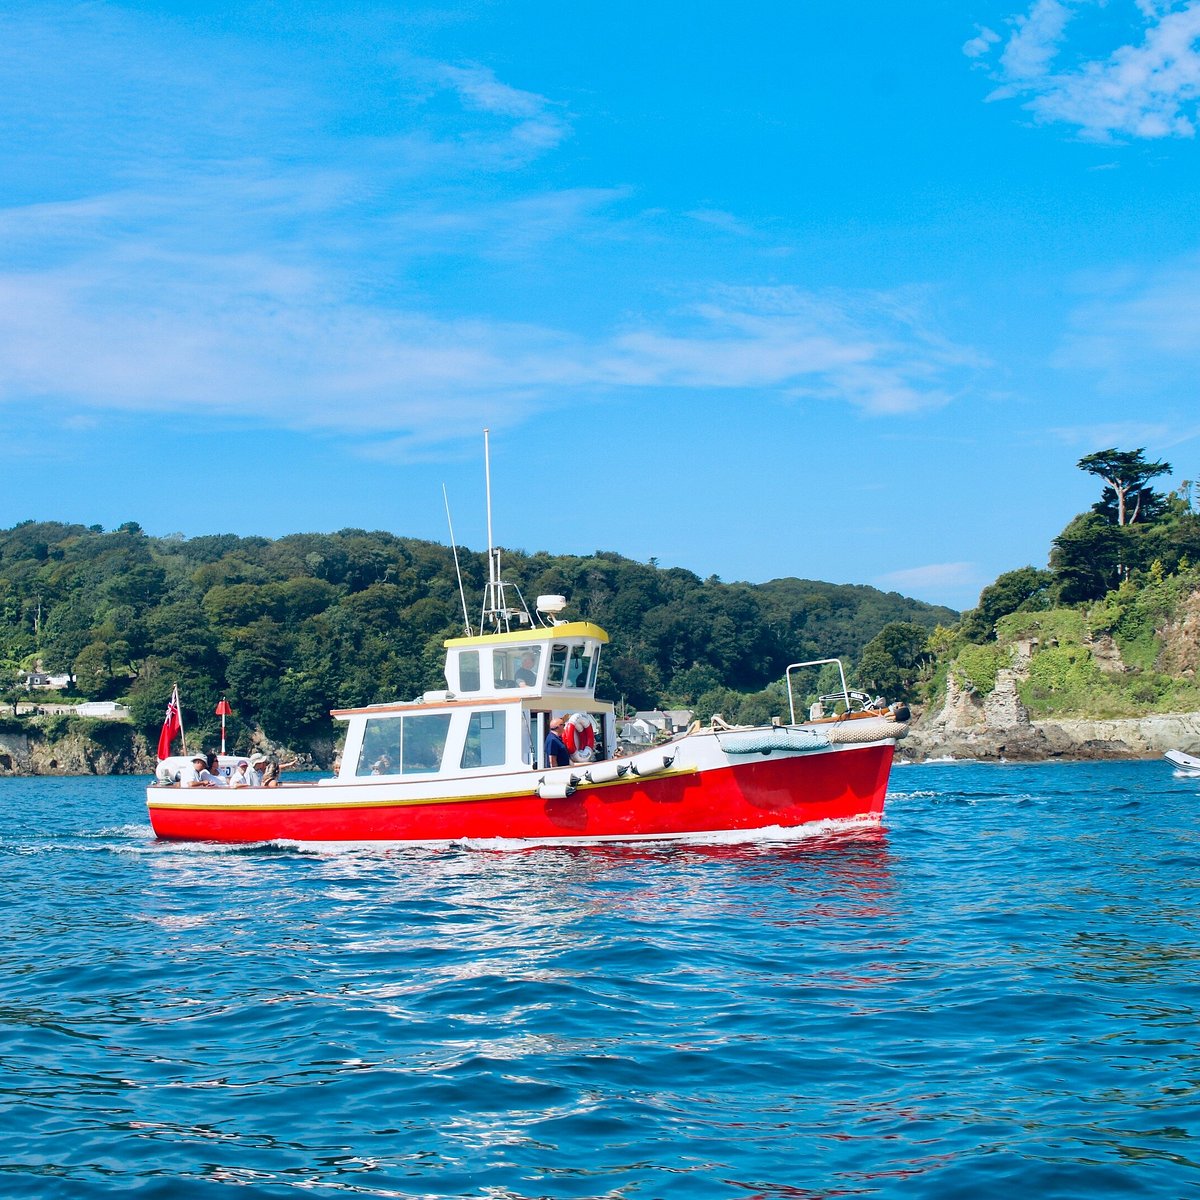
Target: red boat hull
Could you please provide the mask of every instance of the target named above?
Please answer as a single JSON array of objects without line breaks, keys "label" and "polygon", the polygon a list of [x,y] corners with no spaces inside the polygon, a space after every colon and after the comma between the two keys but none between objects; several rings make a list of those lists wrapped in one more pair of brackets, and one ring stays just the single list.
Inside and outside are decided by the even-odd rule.
[{"label": "red boat hull", "polygon": [[[742,760],[735,765],[675,772],[581,788],[565,799],[544,799],[528,792],[443,799],[404,800],[387,797],[388,784],[379,784],[380,799],[337,800],[337,787],[288,786],[222,803],[208,792],[204,800],[192,802],[186,791],[150,788],[148,804],[152,826],[157,837],[242,843],[281,840],[324,842],[443,841],[467,839],[612,840],[795,827],[814,822],[881,819],[894,746],[888,742],[820,754],[782,755]],[[498,789],[507,781],[497,776]]]}]

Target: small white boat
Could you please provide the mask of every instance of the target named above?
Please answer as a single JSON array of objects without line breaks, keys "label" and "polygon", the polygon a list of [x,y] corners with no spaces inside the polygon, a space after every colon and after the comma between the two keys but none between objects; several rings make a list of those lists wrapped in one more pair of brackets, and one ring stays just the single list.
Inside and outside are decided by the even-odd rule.
[{"label": "small white boat", "polygon": [[1176,767],[1176,774],[1186,777],[1200,778],[1200,758],[1177,750],[1170,750],[1165,753],[1164,757]]}]

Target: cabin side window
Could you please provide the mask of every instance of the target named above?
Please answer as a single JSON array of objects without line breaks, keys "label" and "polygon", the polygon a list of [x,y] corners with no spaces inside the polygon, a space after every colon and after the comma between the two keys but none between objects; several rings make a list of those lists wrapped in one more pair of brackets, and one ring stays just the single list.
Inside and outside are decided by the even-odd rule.
[{"label": "cabin side window", "polygon": [[404,716],[401,734],[401,769],[403,774],[426,774],[440,771],[451,718],[449,713]]},{"label": "cabin side window", "polygon": [[440,770],[450,723],[450,713],[371,718],[367,720],[356,770],[356,776],[385,776],[401,774],[428,774]]},{"label": "cabin side window", "polygon": [[356,771],[357,776],[390,775],[398,772],[400,759],[400,717],[381,717],[367,719]]},{"label": "cabin side window", "polygon": [[480,690],[480,659],[478,650],[465,650],[458,653],[458,688],[464,692],[475,692]]},{"label": "cabin side window", "polygon": [[505,712],[473,712],[469,722],[461,760],[461,768],[466,769],[501,766],[506,762]]},{"label": "cabin side window", "polygon": [[492,650],[494,684],[497,688],[532,687],[537,681],[542,649],[541,645],[525,645],[502,649],[497,647]]}]

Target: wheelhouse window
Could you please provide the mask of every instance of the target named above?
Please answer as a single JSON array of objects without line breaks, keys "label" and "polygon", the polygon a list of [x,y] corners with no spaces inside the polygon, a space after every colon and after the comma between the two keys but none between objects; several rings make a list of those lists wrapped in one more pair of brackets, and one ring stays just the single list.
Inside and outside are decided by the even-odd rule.
[{"label": "wheelhouse window", "polygon": [[587,688],[591,672],[592,656],[586,653],[586,644],[579,643],[572,646],[567,668],[567,686],[575,688]]},{"label": "wheelhouse window", "polygon": [[571,643],[557,643],[552,646],[547,681],[548,686],[584,689],[594,686],[598,655],[594,651],[594,645],[584,642]]},{"label": "wheelhouse window", "polygon": [[506,758],[505,713],[501,711],[473,713],[469,722],[460,765],[464,769],[500,766],[504,765]]},{"label": "wheelhouse window", "polygon": [[492,652],[494,684],[497,688],[530,687],[536,685],[541,659],[542,647],[536,644],[506,648],[494,648]]},{"label": "wheelhouse window", "polygon": [[478,650],[463,650],[458,653],[458,682],[459,690],[466,692],[474,692],[480,690],[480,658]]},{"label": "wheelhouse window", "polygon": [[368,719],[356,771],[357,776],[384,776],[434,773],[440,769],[451,718],[449,713],[381,717]]}]

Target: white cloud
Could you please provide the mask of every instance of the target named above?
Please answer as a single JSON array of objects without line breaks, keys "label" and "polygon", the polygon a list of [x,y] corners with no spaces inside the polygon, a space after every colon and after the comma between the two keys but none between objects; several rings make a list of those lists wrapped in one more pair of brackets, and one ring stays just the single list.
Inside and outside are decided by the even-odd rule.
[{"label": "white cloud", "polygon": [[[782,404],[844,403],[875,416],[908,414],[949,403],[982,364],[977,355],[944,339],[920,294],[809,293],[790,287],[694,290],[689,302],[665,314],[642,279],[638,315],[592,316],[601,332],[582,337],[556,316],[524,321],[470,317],[489,302],[503,311],[546,311],[489,297],[477,307],[472,289],[486,259],[513,257],[541,265],[547,246],[633,236],[610,209],[631,194],[627,188],[522,189],[505,174],[506,192],[480,182],[480,167],[506,173],[559,144],[571,132],[561,104],[498,80],[487,68],[433,63],[396,52],[371,60],[370,102],[389,112],[388,134],[325,136],[322,121],[336,126],[337,100],[289,74],[273,89],[262,73],[238,90],[243,74],[181,70],[167,116],[194,102],[192,123],[158,122],[152,83],[120,100],[135,111],[129,134],[104,145],[96,178],[35,192],[42,201],[0,209],[0,402],[54,403],[65,411],[227,412],[297,428],[361,433],[408,450],[445,436],[451,406],[459,427],[475,427],[489,411],[519,421],[594,394],[621,395],[642,389],[753,390]],[[72,10],[49,43],[63,78],[89,59],[90,36],[105,43],[94,86],[72,92],[79,109],[71,152],[95,143],[112,120],[107,91],[139,51],[169,78],[180,46],[127,29],[95,33],[86,6]],[[752,232],[723,210],[695,209],[689,217],[736,234]],[[17,39],[0,48],[0,83],[22,76]],[[246,113],[227,138],[213,138],[213,124],[246,99]],[[45,169],[41,141],[19,138],[21,151]],[[467,260],[456,296],[455,255]]]},{"label": "white cloud", "polygon": [[907,594],[922,592],[973,589],[979,588],[986,582],[982,576],[978,565],[972,562],[950,562],[931,564],[898,570],[879,576],[872,580],[873,585],[888,590],[899,590]]},{"label": "white cloud", "polygon": [[683,214],[694,220],[738,237],[751,237],[754,233],[753,228],[739,218],[730,213],[721,210],[711,209],[694,209]]},{"label": "white cloud", "polygon": [[870,294],[818,296],[788,288],[725,290],[669,320],[650,318],[608,336],[585,338],[542,324],[449,318],[355,303],[324,274],[249,254],[189,256],[123,242],[118,251],[55,268],[0,273],[0,400],[49,398],[85,409],[233,412],[290,426],[395,435],[416,440],[445,437],[447,407],[481,413],[501,407],[516,420],[559,407],[574,396],[652,388],[755,390],[785,402],[847,403],[871,414],[904,414],[944,404],[979,363],[974,353],[945,343],[911,300]]},{"label": "white cloud", "polygon": [[972,58],[977,58],[987,53],[993,45],[1000,40],[1000,36],[988,27],[977,27],[978,31],[977,35],[966,42],[963,47],[963,53]]},{"label": "white cloud", "polygon": [[727,289],[685,316],[682,330],[642,329],[625,333],[615,340],[606,366],[614,381],[630,386],[777,389],[792,399],[845,402],[873,414],[903,414],[942,406],[951,400],[958,380],[983,364],[975,352],[951,345],[936,335],[926,315],[909,300],[878,294],[814,294],[785,288]]},{"label": "white cloud", "polygon": [[1105,390],[1143,396],[1149,389],[1174,388],[1191,403],[1196,374],[1200,369],[1200,312],[1195,299],[1200,292],[1200,256],[1192,256],[1152,271],[1140,272],[1129,271],[1091,281],[1087,293],[1070,315],[1068,332],[1054,359],[1057,366],[1094,373]]},{"label": "white cloud", "polygon": [[[510,158],[515,161],[526,161],[555,148],[569,135],[570,128],[562,113],[562,107],[539,95],[512,87],[498,80],[490,69],[475,65],[463,67],[444,64],[432,64],[430,71],[435,78],[454,90],[466,108],[511,121],[500,139],[488,139],[498,158]],[[480,134],[463,139],[466,144],[478,144]]]},{"label": "white cloud", "polygon": [[1071,8],[1059,0],[1036,0],[1028,14],[1014,19],[1015,30],[1001,54],[1001,66],[1005,78],[1016,83],[1040,80],[1048,73],[1050,65],[1058,53],[1060,43],[1071,15]]},{"label": "white cloud", "polygon": [[[1024,97],[1025,105],[1041,122],[1062,122],[1076,127],[1084,138],[1105,139],[1120,136],[1143,138],[1194,137],[1196,104],[1200,96],[1200,0],[1163,4],[1139,3],[1127,26],[1129,41],[1112,49],[1105,57],[1074,56],[1068,26],[1086,5],[1080,0],[1036,0],[1026,15],[1013,18],[1013,31],[1001,53],[995,75],[999,85],[989,99]],[[968,42],[963,51],[978,59],[990,50],[990,43],[982,36]]]}]

